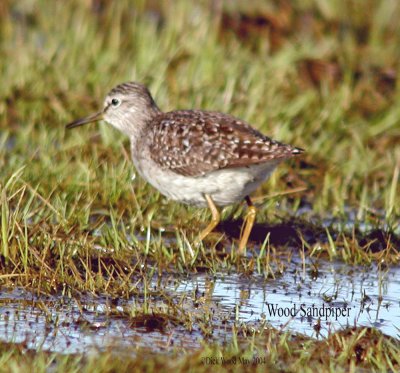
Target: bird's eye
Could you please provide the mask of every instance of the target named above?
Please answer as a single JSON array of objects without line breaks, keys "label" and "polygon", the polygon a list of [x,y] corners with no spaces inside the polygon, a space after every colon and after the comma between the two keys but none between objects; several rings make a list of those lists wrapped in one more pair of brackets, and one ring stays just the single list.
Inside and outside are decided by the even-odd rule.
[{"label": "bird's eye", "polygon": [[114,97],[111,101],[112,106],[115,107],[119,106],[121,102],[119,99],[115,98]]}]

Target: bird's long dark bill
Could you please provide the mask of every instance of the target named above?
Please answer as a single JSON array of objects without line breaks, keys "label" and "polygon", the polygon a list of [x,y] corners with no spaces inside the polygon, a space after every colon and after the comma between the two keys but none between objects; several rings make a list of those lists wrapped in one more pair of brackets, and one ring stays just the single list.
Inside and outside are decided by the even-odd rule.
[{"label": "bird's long dark bill", "polygon": [[103,111],[101,111],[99,112],[94,114],[87,117],[76,120],[66,125],[67,130],[68,129],[71,129],[86,124],[98,121],[102,119],[103,119]]}]

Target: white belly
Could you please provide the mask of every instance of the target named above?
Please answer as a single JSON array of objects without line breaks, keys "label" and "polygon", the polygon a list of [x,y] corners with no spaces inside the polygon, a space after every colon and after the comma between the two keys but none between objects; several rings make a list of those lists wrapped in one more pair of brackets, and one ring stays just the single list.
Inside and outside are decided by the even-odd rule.
[{"label": "white belly", "polygon": [[132,159],[135,165],[137,170],[143,178],[168,198],[188,204],[200,206],[208,206],[203,194],[209,194],[217,206],[224,206],[236,203],[242,201],[245,197],[253,192],[268,177],[280,161],[274,161],[257,165],[239,168],[233,168],[214,171],[203,176],[191,177],[180,175],[168,170],[160,170],[153,161]]}]

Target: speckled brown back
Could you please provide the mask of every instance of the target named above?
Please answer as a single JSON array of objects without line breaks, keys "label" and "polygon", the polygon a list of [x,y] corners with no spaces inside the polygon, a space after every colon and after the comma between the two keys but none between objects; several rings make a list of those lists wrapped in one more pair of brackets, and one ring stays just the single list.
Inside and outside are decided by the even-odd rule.
[{"label": "speckled brown back", "polygon": [[273,140],[263,135],[248,124],[232,116],[223,113],[194,110],[186,110],[157,114],[148,124],[147,143],[152,159],[164,169],[168,169],[185,176],[199,176],[218,169],[241,167],[259,164],[274,160],[289,158],[298,154],[302,153],[302,149],[292,147]]}]

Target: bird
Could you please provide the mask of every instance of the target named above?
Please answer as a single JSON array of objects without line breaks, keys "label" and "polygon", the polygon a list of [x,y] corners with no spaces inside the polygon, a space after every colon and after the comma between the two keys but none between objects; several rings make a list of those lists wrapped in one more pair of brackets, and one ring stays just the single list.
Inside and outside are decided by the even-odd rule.
[{"label": "bird", "polygon": [[139,175],[167,198],[190,205],[209,208],[212,216],[210,222],[200,233],[196,242],[202,242],[216,227],[220,221],[219,208],[245,201],[248,206],[238,247],[238,253],[244,253],[256,216],[256,208],[249,197],[270,175],[281,161],[303,154],[304,149],[282,143],[264,135],[246,122],[231,115],[216,111],[194,110],[177,110],[165,112],[158,107],[149,90],[145,85],[137,82],[126,82],[113,87],[105,97],[103,107],[99,112],[66,124],[68,129],[103,120],[129,137],[132,161]]}]

